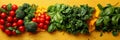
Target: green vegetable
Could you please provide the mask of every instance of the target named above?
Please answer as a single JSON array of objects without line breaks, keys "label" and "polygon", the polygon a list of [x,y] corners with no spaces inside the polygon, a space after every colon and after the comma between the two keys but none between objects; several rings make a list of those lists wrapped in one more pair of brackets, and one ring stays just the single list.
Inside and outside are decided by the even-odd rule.
[{"label": "green vegetable", "polygon": [[60,4],[55,4],[57,5],[53,5],[49,6],[47,11],[48,13],[51,17],[51,23],[49,27],[48,28],[48,32],[53,32],[55,30],[63,30],[68,32],[69,33],[75,34],[79,33],[84,34],[89,33],[88,30],[88,26],[86,22],[92,15],[93,11],[94,13],[94,8],[90,7],[87,5],[80,5],[80,7],[74,6],[72,7],[68,5]]},{"label": "green vegetable", "polygon": [[26,30],[29,32],[36,32],[37,28],[37,23],[30,21],[31,22],[26,22],[25,25]]},{"label": "green vegetable", "polygon": [[52,23],[49,27],[48,32],[53,32],[56,28],[57,27],[53,24]]},{"label": "green vegetable", "polygon": [[118,34],[118,32],[116,31],[114,31],[112,32],[113,36],[117,36]]},{"label": "green vegetable", "polygon": [[23,19],[25,17],[25,13],[21,10],[17,9],[19,10],[16,10],[16,17],[20,19]]},{"label": "green vegetable", "polygon": [[4,10],[6,9],[0,8],[0,12],[5,12],[6,13],[8,11]]},{"label": "green vegetable", "polygon": [[18,30],[16,30],[16,34],[20,34],[21,32]]},{"label": "green vegetable", "polygon": [[[98,8],[101,10],[100,15],[100,16],[96,22],[96,30],[100,30],[98,31],[102,30],[104,32],[111,32],[112,30],[112,34],[115,36],[117,36],[117,35],[120,30],[120,16],[119,11],[120,13],[120,7],[115,7],[109,4],[107,6],[103,7],[99,4],[98,3]],[[115,30],[117,31],[114,31]]]},{"label": "green vegetable", "polygon": [[8,11],[12,10],[12,4],[11,3],[7,5],[7,9]]},{"label": "green vegetable", "polygon": [[24,20],[24,24],[26,28],[27,31],[30,32],[35,32],[37,29],[37,24],[35,22],[31,22],[31,21],[34,16],[34,14],[36,10],[37,6],[35,4],[29,5],[31,4],[24,3],[23,5],[19,7],[16,11],[16,16],[17,18],[22,19]]}]

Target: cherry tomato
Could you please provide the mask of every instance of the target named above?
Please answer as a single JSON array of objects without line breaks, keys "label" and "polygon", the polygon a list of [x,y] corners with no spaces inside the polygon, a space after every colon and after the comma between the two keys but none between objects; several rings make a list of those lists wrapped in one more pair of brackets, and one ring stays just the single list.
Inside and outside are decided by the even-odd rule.
[{"label": "cherry tomato", "polygon": [[6,29],[5,32],[7,35],[11,35],[12,33],[10,30]]},{"label": "cherry tomato", "polygon": [[47,15],[45,18],[46,20],[50,21],[50,16]]},{"label": "cherry tomato", "polygon": [[40,18],[38,16],[36,19],[37,23],[39,23],[40,22]]},{"label": "cherry tomato", "polygon": [[8,16],[7,19],[8,22],[12,22],[13,20],[14,19],[10,16]]},{"label": "cherry tomato", "polygon": [[13,35],[16,35],[16,31],[14,29],[12,32]]},{"label": "cherry tomato", "polygon": [[17,22],[17,18],[15,16],[13,19],[14,22]]},{"label": "cherry tomato", "polygon": [[6,23],[6,27],[10,27],[11,25],[11,23]]},{"label": "cherry tomato", "polygon": [[13,27],[17,26],[17,23],[14,22],[12,25]]},{"label": "cherry tomato", "polygon": [[39,23],[38,26],[39,28],[43,28],[44,24],[45,23]]},{"label": "cherry tomato", "polygon": [[17,25],[19,26],[23,25],[23,20],[19,19],[21,20],[18,20]]},{"label": "cherry tomato", "polygon": [[21,31],[19,32],[25,32],[25,27],[23,26],[19,26],[19,28],[17,28]]},{"label": "cherry tomato", "polygon": [[11,11],[9,12],[9,16],[10,16],[14,17],[15,15],[15,11]]},{"label": "cherry tomato", "polygon": [[3,32],[5,29],[6,28],[2,25],[0,25],[0,28]]},{"label": "cherry tomato", "polygon": [[45,25],[44,24],[43,29],[47,30],[49,28],[47,27],[49,26]]},{"label": "cherry tomato", "polygon": [[36,18],[32,18],[33,23],[34,22],[37,22],[37,19]]},{"label": "cherry tomato", "polygon": [[44,23],[45,21],[45,19],[44,18],[40,18],[40,23]]},{"label": "cherry tomato", "polygon": [[2,8],[6,10],[7,9],[7,5],[3,4],[5,5],[2,5],[1,9]]},{"label": "cherry tomato", "polygon": [[1,18],[5,18],[7,16],[6,13],[1,13],[0,17],[1,15]]},{"label": "cherry tomato", "polygon": [[18,9],[18,6],[14,4],[12,6],[12,10],[15,11]]},{"label": "cherry tomato", "polygon": [[46,19],[45,24],[48,25],[49,25],[50,21],[47,21]]},{"label": "cherry tomato", "polygon": [[40,14],[40,18],[45,18],[45,15],[43,13],[41,16]]},{"label": "cherry tomato", "polygon": [[0,19],[0,23],[2,26],[5,22],[3,19]]}]

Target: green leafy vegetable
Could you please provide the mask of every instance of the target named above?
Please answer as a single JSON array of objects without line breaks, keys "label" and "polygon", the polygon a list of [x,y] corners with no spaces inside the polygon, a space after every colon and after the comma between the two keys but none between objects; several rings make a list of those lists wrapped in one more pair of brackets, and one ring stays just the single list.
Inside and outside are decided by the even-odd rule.
[{"label": "green leafy vegetable", "polygon": [[88,31],[88,27],[87,23],[86,23],[89,18],[91,17],[93,12],[94,12],[94,8],[90,7],[87,5],[80,5],[80,7],[74,6],[72,7],[67,5],[61,4],[55,4],[57,5],[53,5],[49,6],[47,11],[48,13],[51,17],[51,23],[48,29],[48,32],[53,32],[55,30],[63,30],[68,32],[69,33],[75,34],[80,33],[84,34],[89,33]]},{"label": "green leafy vegetable", "polygon": [[[119,31],[120,31],[120,12],[119,14],[120,10],[120,7],[116,7],[109,4],[107,6],[103,7],[99,4],[98,5],[99,9],[101,10],[100,15],[100,16],[96,22],[96,30],[102,30],[104,32],[113,32],[111,33],[115,36],[117,36]],[[117,31],[114,31],[115,30]]]}]

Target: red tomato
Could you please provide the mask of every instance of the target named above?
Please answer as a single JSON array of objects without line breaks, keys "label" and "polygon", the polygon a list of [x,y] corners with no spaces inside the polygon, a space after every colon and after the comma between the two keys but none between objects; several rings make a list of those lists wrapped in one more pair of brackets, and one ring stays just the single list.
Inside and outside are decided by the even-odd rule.
[{"label": "red tomato", "polygon": [[13,20],[14,19],[10,16],[8,16],[7,19],[8,22],[12,22]]},{"label": "red tomato", "polygon": [[13,27],[17,26],[17,23],[14,22],[12,25]]},{"label": "red tomato", "polygon": [[14,17],[15,15],[15,11],[11,11],[9,12],[9,16],[10,16]]},{"label": "red tomato", "polygon": [[14,29],[12,32],[13,35],[16,35],[16,31]]},{"label": "red tomato", "polygon": [[5,32],[7,35],[11,35],[12,33],[10,30],[6,29]]},{"label": "red tomato", "polygon": [[45,21],[45,19],[44,18],[40,18],[40,23],[44,23]]},{"label": "red tomato", "polygon": [[14,22],[17,22],[17,18],[15,16],[13,19]]},{"label": "red tomato", "polygon": [[43,29],[47,30],[49,28],[47,27],[49,26],[45,25],[44,24]]},{"label": "red tomato", "polygon": [[37,22],[37,19],[36,18],[32,18],[33,23],[34,22]]},{"label": "red tomato", "polygon": [[36,19],[37,23],[39,23],[40,22],[40,18],[38,16]]},{"label": "red tomato", "polygon": [[2,26],[5,22],[3,19],[0,19],[0,23]]},{"label": "red tomato", "polygon": [[6,10],[7,9],[7,5],[3,4],[5,5],[2,5],[1,9],[2,8]]},{"label": "red tomato", "polygon": [[18,20],[17,25],[19,26],[23,25],[23,20],[19,19],[21,20]]},{"label": "red tomato", "polygon": [[19,28],[17,28],[21,31],[19,32],[25,32],[25,27],[23,26],[19,26]]},{"label": "red tomato", "polygon": [[49,25],[50,21],[47,21],[46,19],[45,24],[48,25]]},{"label": "red tomato", "polygon": [[50,21],[50,16],[47,15],[45,18],[46,20]]},{"label": "red tomato", "polygon": [[46,15],[42,14],[41,13],[40,18],[45,18],[45,16]]},{"label": "red tomato", "polygon": [[6,27],[10,27],[11,25],[11,23],[6,23]]},{"label": "red tomato", "polygon": [[5,18],[7,16],[6,13],[1,13],[0,17],[1,15],[1,18]]},{"label": "red tomato", "polygon": [[12,6],[12,10],[15,11],[18,9],[18,6],[14,4]]},{"label": "red tomato", "polygon": [[44,24],[45,23],[39,23],[38,26],[39,28],[43,28]]},{"label": "red tomato", "polygon": [[3,32],[5,29],[6,28],[2,25],[0,25],[0,28]]}]

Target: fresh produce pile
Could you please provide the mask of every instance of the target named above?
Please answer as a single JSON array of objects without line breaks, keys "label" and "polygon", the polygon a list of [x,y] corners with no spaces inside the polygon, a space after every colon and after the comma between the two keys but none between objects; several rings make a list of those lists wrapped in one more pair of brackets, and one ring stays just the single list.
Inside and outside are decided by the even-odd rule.
[{"label": "fresh produce pile", "polygon": [[[69,32],[67,33],[74,34],[87,34],[91,33],[89,31],[89,22],[93,15],[92,15],[95,11],[95,9],[94,8],[87,5],[73,6],[71,6],[63,4],[59,4],[51,5],[46,9],[38,6],[34,4],[31,4],[31,5],[27,3],[25,3],[20,6],[18,6],[14,4],[7,4],[7,5],[5,4],[1,6],[0,11],[0,29],[8,35],[10,36],[11,35],[15,35],[23,33],[26,31],[29,32],[39,32],[39,30],[42,31],[54,32],[55,30]],[[95,22],[96,30],[104,32],[112,32],[113,35],[116,36],[118,35],[118,32],[120,32],[120,22],[119,24],[120,20],[120,7],[116,7],[109,4],[107,6],[103,7],[101,7],[103,6],[99,4],[97,5],[101,12],[100,13],[97,21]]]},{"label": "fresh produce pile", "polygon": [[118,32],[120,32],[120,22],[119,24],[120,20],[120,7],[116,7],[111,5],[111,4],[106,5],[108,6],[102,7],[102,5],[98,4],[98,6],[101,11],[99,16],[100,16],[96,22],[96,30],[102,30],[104,32],[112,32],[113,35],[116,36],[118,35]]},{"label": "fresh produce pile", "polygon": [[2,5],[0,9],[0,26],[1,30],[7,34],[8,35],[14,35],[19,34],[25,32],[25,29],[24,24],[22,19],[18,19],[16,15],[16,11],[18,8],[18,6],[14,4],[9,4],[7,5]]},{"label": "fresh produce pile", "polygon": [[47,11],[48,13],[51,17],[51,23],[49,29],[48,27],[48,32],[51,32],[55,30],[63,30],[73,34],[78,34],[79,33],[84,34],[89,33],[88,30],[87,20],[91,17],[93,12],[94,12],[94,8],[90,7],[87,5],[80,5],[80,7],[76,6],[71,7],[71,6],[66,5],[62,4],[58,4],[50,6],[49,6]]}]

